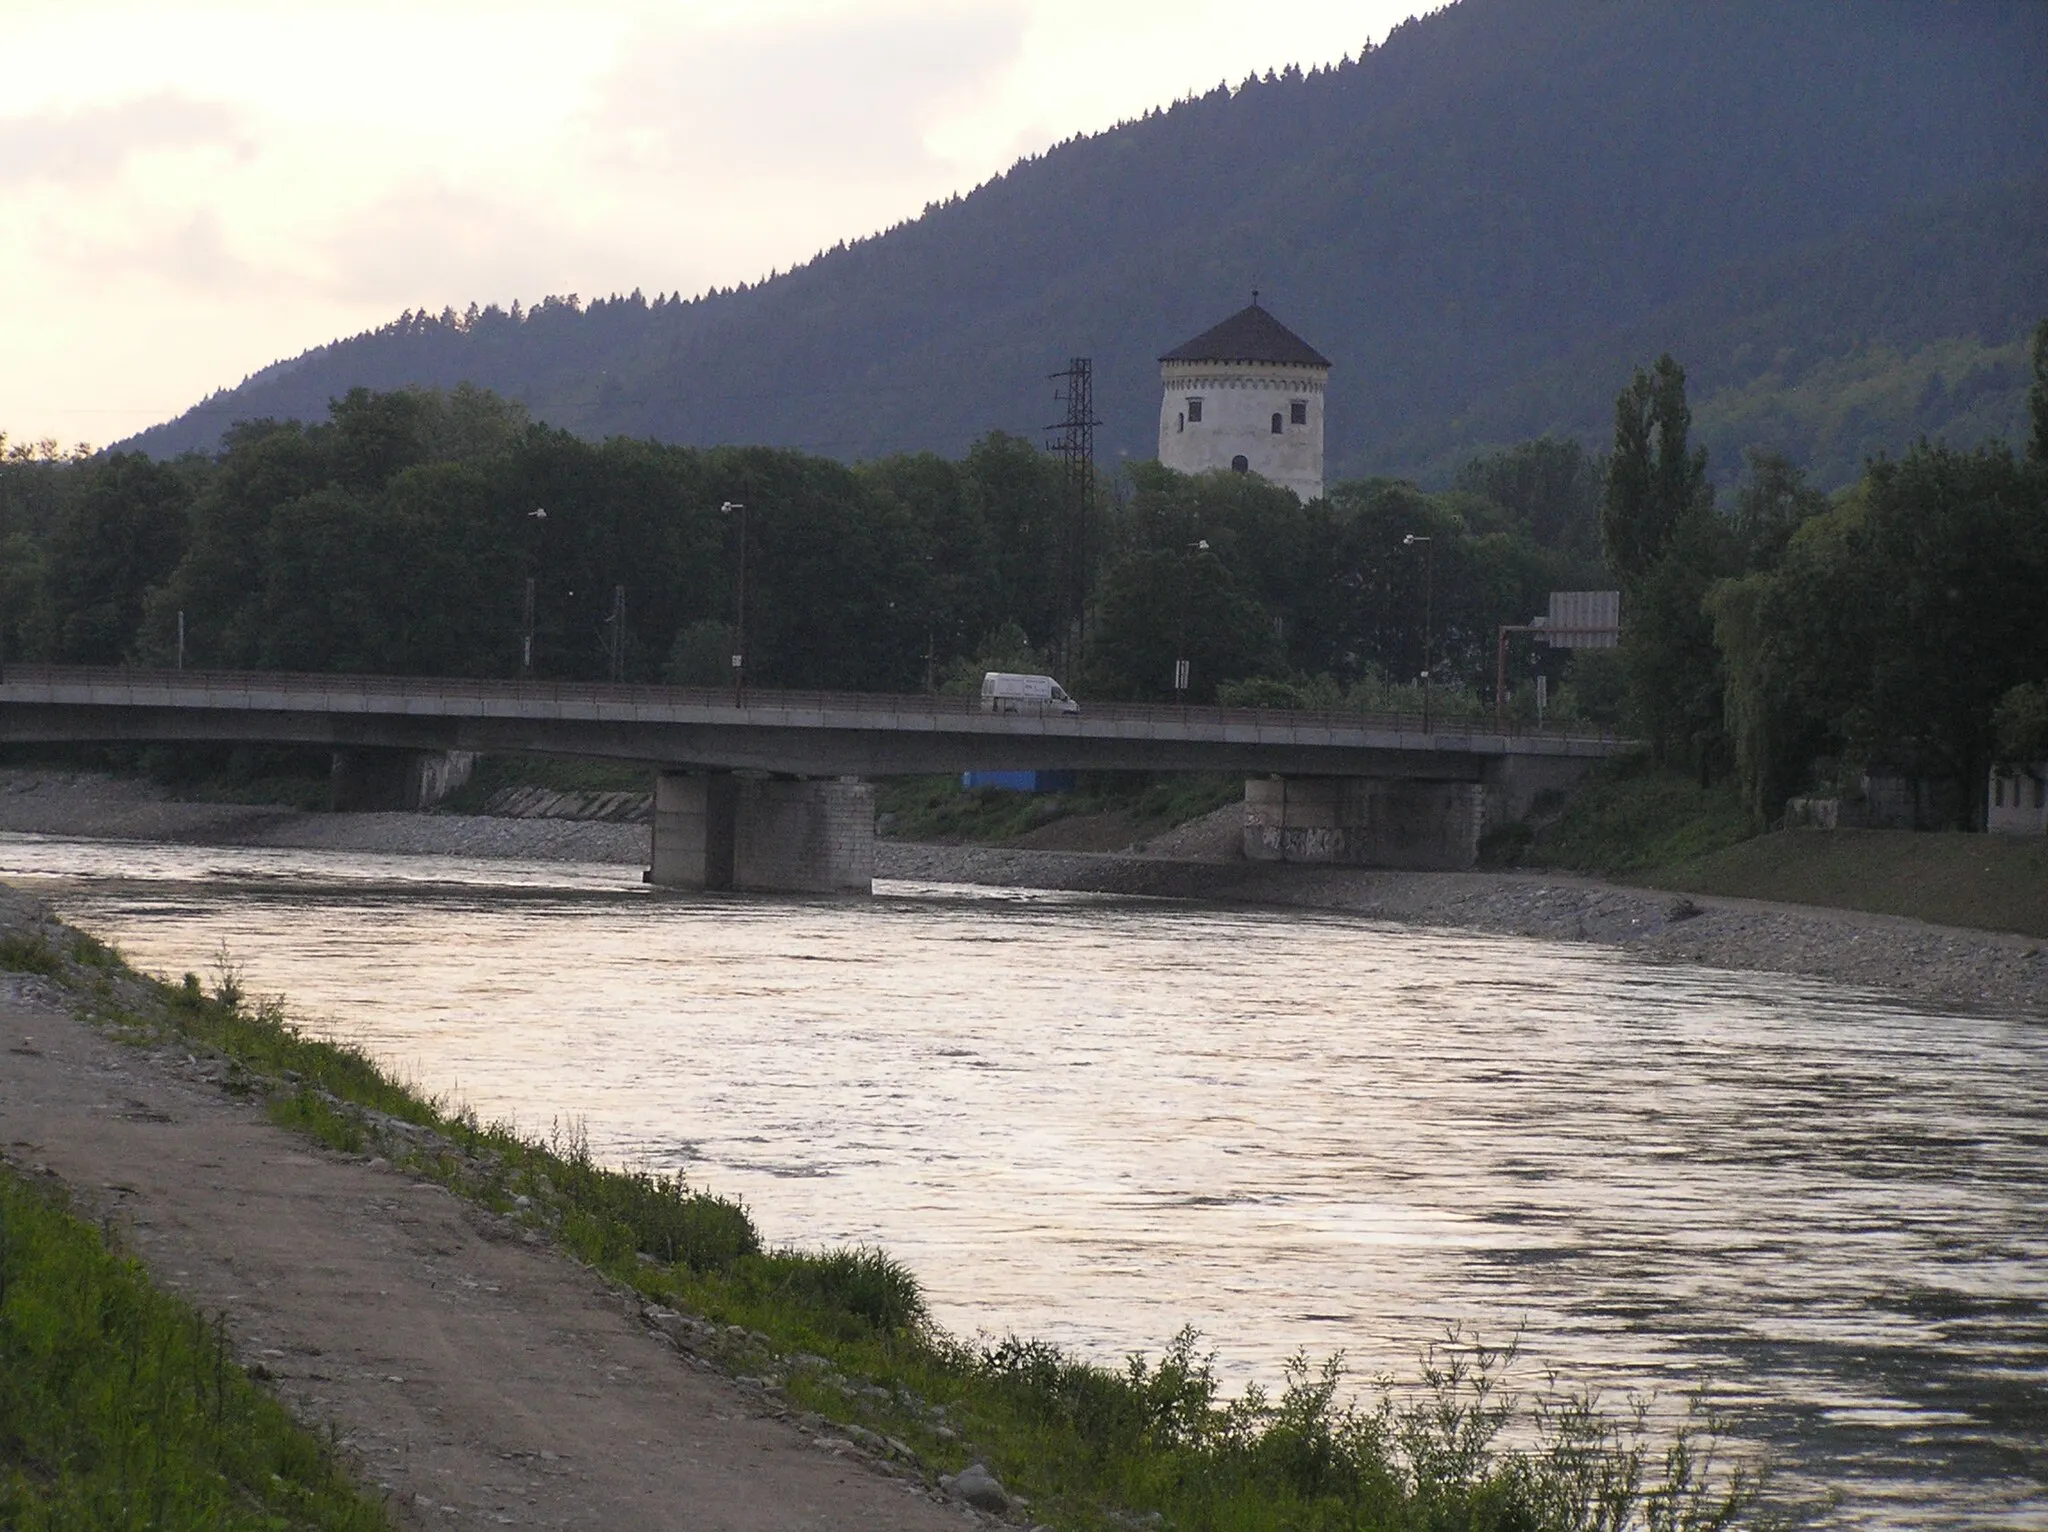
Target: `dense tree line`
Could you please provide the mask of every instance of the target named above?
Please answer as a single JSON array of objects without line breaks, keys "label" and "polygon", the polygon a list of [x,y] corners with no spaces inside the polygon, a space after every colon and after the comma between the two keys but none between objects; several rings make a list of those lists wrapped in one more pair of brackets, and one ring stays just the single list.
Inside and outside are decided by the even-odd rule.
[{"label": "dense tree line", "polygon": [[[182,612],[188,665],[506,677],[520,671],[525,584],[534,585],[535,676],[600,680],[612,671],[614,591],[624,587],[623,671],[630,680],[712,684],[728,676],[740,528],[723,504],[747,505],[747,648],[751,676],[763,685],[904,690],[974,679],[984,662],[1045,667],[1061,652],[1057,546],[1071,504],[1058,462],[1023,440],[994,432],[956,460],[919,453],[850,466],[786,449],[676,447],[618,438],[598,444],[530,422],[518,408],[482,390],[351,392],[321,425],[263,421],[238,427],[219,456],[160,464],[130,453],[75,461],[19,457],[0,465],[0,532],[7,554],[0,618],[5,658],[105,664],[171,664]],[[1197,702],[1246,677],[1343,688],[1421,670],[1425,562],[1408,535],[1432,538],[1436,666],[1448,689],[1489,675],[1494,624],[1540,611],[1549,588],[1598,576],[1589,552],[1599,470],[1577,447],[1537,442],[1474,465],[1463,488],[1435,496],[1397,482],[1346,483],[1311,505],[1250,475],[1184,476],[1141,464],[1090,507],[1093,585],[1083,652],[1063,667],[1085,692],[1105,699],[1170,697],[1175,658],[1190,658]]]},{"label": "dense tree line", "polygon": [[1710,779],[1734,775],[1761,822],[1792,792],[1880,767],[1940,786],[1950,819],[1980,823],[1986,767],[2035,738],[2048,686],[2048,321],[2035,334],[2027,450],[1921,443],[1829,497],[1780,456],[1753,450],[1732,493],[1718,495],[1693,434],[1683,371],[1668,356],[1637,372],[1618,397],[1611,455],[1544,438],[1471,460],[1443,493],[1392,480],[1342,481],[1308,504],[1250,474],[1181,475],[1149,463],[1128,466],[1089,506],[1091,552],[1083,647],[1069,654],[1056,573],[1069,492],[1058,462],[1026,441],[992,432],[957,459],[903,454],[851,466],[784,448],[687,448],[619,438],[592,444],[482,390],[351,392],[321,424],[250,422],[213,459],[17,450],[0,455],[0,658],[108,664],[170,664],[182,619],[189,665],[505,677],[521,673],[524,593],[532,586],[535,677],[717,684],[729,678],[741,520],[720,507],[745,504],[749,673],[760,685],[888,690],[973,687],[983,668],[1059,669],[1083,698],[1172,700],[1176,659],[1190,661],[1190,702],[1412,708],[1425,669],[1448,713],[1488,707],[1497,627],[1541,613],[1549,590],[1620,585],[1626,634],[1618,655],[1517,650],[1516,681],[1536,662],[1564,681],[1563,707],[1627,722],[1659,759]]},{"label": "dense tree line", "polygon": [[1897,459],[1875,458],[1859,481],[1832,497],[1816,494],[1783,458],[1754,452],[1728,511],[1717,509],[1703,452],[1689,445],[1683,373],[1669,357],[1636,376],[1620,398],[1602,516],[1603,544],[1623,586],[1631,714],[1657,755],[1710,777],[1733,770],[1757,819],[1770,821],[1793,789],[1850,786],[1863,770],[1883,769],[1931,787],[1929,822],[1981,825],[1987,769],[1998,756],[2033,761],[2043,741],[2031,720],[2048,678],[2048,320],[2033,335],[2029,441],[2023,457],[1996,440],[1967,451],[1923,440]]}]

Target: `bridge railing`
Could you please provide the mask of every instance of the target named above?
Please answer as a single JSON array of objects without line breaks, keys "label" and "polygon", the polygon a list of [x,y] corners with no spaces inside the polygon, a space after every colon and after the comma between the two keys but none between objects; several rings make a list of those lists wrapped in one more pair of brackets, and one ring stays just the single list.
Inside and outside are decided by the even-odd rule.
[{"label": "bridge railing", "polygon": [[[245,705],[249,692],[297,692],[361,703],[372,698],[422,701],[523,702],[557,706],[684,707],[732,710],[732,689],[620,683],[241,670],[169,670],[123,667],[10,664],[0,668],[0,689],[84,686],[198,698],[198,704]],[[1433,717],[1426,731],[1421,713],[1378,713],[1341,709],[1307,710],[1083,702],[1080,719],[1113,722],[1364,729],[1433,738],[1498,737],[1491,717]],[[981,714],[980,697],[921,693],[903,694],[749,687],[743,712],[845,713],[938,718]],[[1574,723],[1537,725],[1509,720],[1504,731],[1510,736],[1619,743],[1617,732],[1602,725]]]}]

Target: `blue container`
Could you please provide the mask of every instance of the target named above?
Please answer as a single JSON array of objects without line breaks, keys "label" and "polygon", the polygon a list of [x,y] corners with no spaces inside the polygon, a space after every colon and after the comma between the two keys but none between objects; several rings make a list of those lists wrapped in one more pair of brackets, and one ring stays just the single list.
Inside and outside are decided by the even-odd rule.
[{"label": "blue container", "polygon": [[968,771],[961,775],[961,786],[968,791],[983,788],[1023,793],[1057,793],[1074,791],[1076,773],[1069,771]]}]

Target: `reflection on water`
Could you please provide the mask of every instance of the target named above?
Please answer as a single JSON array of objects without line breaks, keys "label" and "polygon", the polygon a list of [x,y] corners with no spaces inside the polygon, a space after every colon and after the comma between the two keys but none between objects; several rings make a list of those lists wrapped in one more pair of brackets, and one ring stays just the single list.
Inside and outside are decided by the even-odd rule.
[{"label": "reflection on water", "polygon": [[1419,1348],[1455,1321],[1495,1338],[1524,1327],[1527,1356],[1607,1395],[1712,1383],[1787,1460],[1790,1480],[1842,1486],[1841,1526],[2048,1526],[2048,1086],[2048,1029],[2035,1021],[1918,1012],[1887,999],[1781,977],[1642,966],[1602,950],[1319,917],[1074,896],[887,885],[861,903],[648,897],[632,870],[0,838],[0,876],[57,876],[57,904],[149,968],[201,968],[224,941],[255,992],[274,992],[426,1085],[532,1129],[580,1119],[601,1156],[669,1169],[746,1200],[771,1241],[878,1241],[914,1267],[950,1328],[1035,1333],[1109,1360],[1193,1323],[1213,1338],[1231,1375],[1273,1377],[1289,1351],[1346,1351],[1358,1372],[1410,1371]]}]

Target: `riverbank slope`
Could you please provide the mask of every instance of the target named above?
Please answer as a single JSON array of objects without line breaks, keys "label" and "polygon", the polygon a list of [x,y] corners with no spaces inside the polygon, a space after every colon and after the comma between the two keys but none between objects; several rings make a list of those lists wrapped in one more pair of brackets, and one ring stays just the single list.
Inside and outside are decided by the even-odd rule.
[{"label": "riverbank slope", "polygon": [[[366,1153],[335,1153],[267,1119],[261,1090],[232,1062],[172,1040],[118,1039],[101,1025],[149,1002],[147,981],[102,964],[98,995],[0,962],[0,1030],[8,1055],[0,1101],[0,1152],[22,1175],[61,1179],[83,1211],[141,1257],[154,1281],[220,1321],[230,1349],[301,1421],[333,1431],[356,1473],[405,1528],[496,1525],[662,1529],[681,1524],[746,1532],[832,1527],[958,1532],[962,1508],[942,1506],[920,1476],[887,1474],[863,1459],[848,1436],[800,1421],[786,1401],[679,1353],[621,1287],[555,1250],[542,1234]],[[0,941],[12,951],[38,951],[67,935],[23,896],[0,888]]]}]

